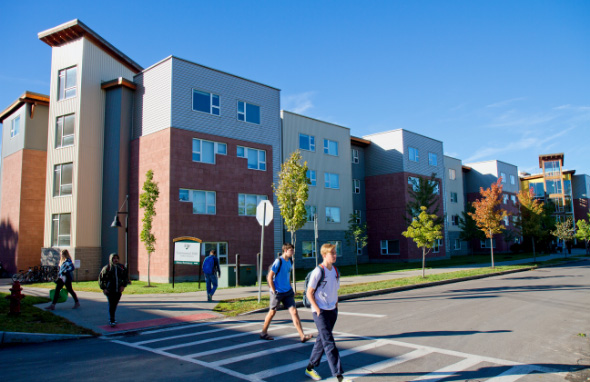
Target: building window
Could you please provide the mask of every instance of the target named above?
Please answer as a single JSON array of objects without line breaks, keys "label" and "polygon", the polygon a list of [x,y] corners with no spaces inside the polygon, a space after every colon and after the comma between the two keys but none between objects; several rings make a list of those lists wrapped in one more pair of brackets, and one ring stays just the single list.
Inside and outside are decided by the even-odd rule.
[{"label": "building window", "polygon": [[413,191],[417,192],[419,189],[419,178],[409,176],[408,179],[408,184],[412,186]]},{"label": "building window", "polygon": [[550,194],[561,194],[562,192],[562,184],[561,180],[546,180],[546,185],[547,193]]},{"label": "building window", "polygon": [[338,142],[326,139],[324,139],[324,153],[330,155],[334,156],[338,156]]},{"label": "building window", "polygon": [[433,253],[440,253],[440,249],[442,245],[442,241],[443,240],[439,239],[435,241],[433,249]]},{"label": "building window", "polygon": [[360,180],[356,179],[353,179],[353,192],[356,194],[360,194]]},{"label": "building window", "polygon": [[338,257],[341,257],[342,255],[342,242],[340,241],[329,241],[325,242],[331,244],[335,246],[336,253]]},{"label": "building window", "polygon": [[317,210],[316,206],[309,206],[305,205],[307,217],[307,222],[312,222],[314,221],[314,217],[317,212]]},{"label": "building window", "polygon": [[52,215],[52,247],[70,247],[70,224],[71,216],[68,212],[67,214],[56,214]]},{"label": "building window", "polygon": [[75,117],[74,113],[69,115],[61,116],[57,118],[56,123],[56,142],[55,147],[57,148],[70,146],[74,144],[74,129]]},{"label": "building window", "polygon": [[193,89],[193,110],[207,113],[215,115],[220,115],[220,99],[219,95],[214,94],[207,92],[200,91]]},{"label": "building window", "polygon": [[510,177],[510,184],[514,185],[516,184],[515,177],[515,176],[511,174]]},{"label": "building window", "polygon": [[11,121],[10,136],[12,138],[19,134],[20,128],[20,116],[17,116]]},{"label": "building window", "polygon": [[317,179],[316,176],[316,171],[314,170],[308,170],[306,174],[309,181],[309,184],[312,186],[316,186]]},{"label": "building window", "polygon": [[361,256],[362,254],[362,248],[361,243],[358,243],[357,241],[356,246],[356,250],[357,256]]},{"label": "building window", "polygon": [[[488,239],[484,239],[486,240],[480,240],[480,244],[481,248],[490,248],[490,240]],[[494,248],[496,248],[496,239],[492,239],[493,247]]]},{"label": "building window", "polygon": [[508,203],[509,195],[507,194],[503,194],[502,196],[502,200],[503,204],[507,204]]},{"label": "building window", "polygon": [[398,255],[400,254],[399,245],[399,240],[381,240],[380,243],[381,251],[381,255]]},{"label": "building window", "polygon": [[433,166],[437,166],[437,154],[433,153],[428,153],[429,161],[429,165]]},{"label": "building window", "polygon": [[529,186],[533,188],[534,196],[543,198],[545,195],[545,193],[544,184],[540,182],[538,183],[533,183]]},{"label": "building window", "polygon": [[208,256],[211,250],[215,250],[220,264],[228,264],[228,244],[225,242],[206,242],[201,245],[202,250],[201,255],[204,256]]},{"label": "building window", "polygon": [[215,154],[226,155],[227,153],[227,146],[225,143],[221,143],[199,139],[193,138],[192,153],[192,159],[194,162],[198,162],[211,164],[215,164]]},{"label": "building window", "polygon": [[267,195],[238,194],[238,214],[241,216],[256,216],[256,209],[259,203],[264,200],[267,200]]},{"label": "building window", "polygon": [[434,194],[438,195],[440,192],[439,187],[439,183],[436,181],[429,181],[429,182],[433,187],[433,194]]},{"label": "building window", "polygon": [[303,150],[315,152],[315,137],[310,135],[302,134],[300,132],[299,137],[299,148]]},{"label": "building window", "polygon": [[358,149],[351,149],[352,154],[352,163],[357,164],[360,162],[359,151]]},{"label": "building window", "polygon": [[76,95],[77,68],[75,66],[70,68],[61,70],[58,73],[58,100],[66,99],[77,96]]},{"label": "building window", "polygon": [[325,208],[326,214],[326,222],[329,223],[340,223],[340,208],[338,207],[327,207]]},{"label": "building window", "polygon": [[549,175],[555,175],[559,173],[560,171],[560,161],[546,161],[548,162],[544,162],[544,165],[545,173]]},{"label": "building window", "polygon": [[451,225],[454,226],[459,226],[459,215],[452,215],[451,218]]},{"label": "building window", "polygon": [[419,160],[419,153],[418,149],[412,147],[408,147],[409,156],[409,160],[411,161],[418,162]]},{"label": "building window", "polygon": [[504,224],[506,227],[509,226],[509,217],[507,216],[506,215],[503,219]]},{"label": "building window", "polygon": [[302,244],[302,257],[305,258],[315,258],[316,256],[315,242],[313,241],[303,241]]},{"label": "building window", "polygon": [[517,204],[516,197],[515,195],[511,195],[510,198],[512,202],[513,205],[516,205]]},{"label": "building window", "polygon": [[458,201],[458,194],[455,192],[450,192],[450,199],[451,203],[457,203]]},{"label": "building window", "polygon": [[455,180],[456,178],[456,173],[455,169],[449,169],[449,179],[451,180]]},{"label": "building window", "polygon": [[460,250],[461,248],[461,243],[460,239],[454,239],[454,250]]},{"label": "building window", "polygon": [[326,171],[325,176],[325,188],[338,189],[339,189],[339,174],[327,173]]},{"label": "building window", "polygon": [[361,210],[354,210],[355,217],[356,217],[355,221],[357,224],[361,224]]},{"label": "building window", "polygon": [[502,180],[501,182],[504,183],[508,182],[507,181],[506,174],[502,172],[501,171],[500,176]]},{"label": "building window", "polygon": [[193,214],[205,214],[216,215],[216,193],[212,191],[206,191],[186,189],[179,189],[179,200],[182,202],[192,202],[193,206]]},{"label": "building window", "polygon": [[238,101],[238,105],[237,118],[238,120],[256,124],[260,124],[260,106],[255,105],[240,101]]},{"label": "building window", "polygon": [[266,151],[257,149],[249,148],[241,146],[237,146],[237,157],[243,158],[247,158],[248,169],[253,169],[257,170],[266,171]]},{"label": "building window", "polygon": [[53,195],[54,197],[61,196],[72,195],[72,181],[73,163],[67,163],[65,164],[59,164],[54,167],[54,186]]}]

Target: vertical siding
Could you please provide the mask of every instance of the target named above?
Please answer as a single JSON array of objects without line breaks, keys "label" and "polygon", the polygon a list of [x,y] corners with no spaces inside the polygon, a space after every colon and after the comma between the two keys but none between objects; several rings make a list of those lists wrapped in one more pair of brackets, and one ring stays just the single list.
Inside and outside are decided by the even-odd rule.
[{"label": "vertical siding", "polygon": [[[572,191],[574,199],[585,198],[590,198],[590,176],[583,174],[578,175],[574,175],[572,179]],[[578,219],[585,219],[585,216],[577,216]]]},{"label": "vertical siding", "polygon": [[[445,222],[447,240],[446,245],[448,253],[453,254],[462,254],[467,253],[468,245],[465,241],[461,243],[461,249],[458,251],[454,249],[454,239],[458,239],[461,230],[459,226],[455,226],[451,225],[451,218],[453,215],[457,215],[462,218],[462,215],[465,210],[465,202],[463,180],[462,164],[461,160],[445,156],[444,157],[444,165],[445,163],[444,175],[445,191],[444,196],[446,203],[445,213],[447,218]],[[449,169],[455,169],[455,180],[451,180],[449,176]],[[453,192],[457,194],[457,202],[452,204],[450,195]]]},{"label": "vertical siding", "polygon": [[[429,177],[434,173],[437,178],[443,179],[444,175],[444,161],[443,146],[442,142],[414,133],[409,131],[403,130],[404,160],[404,171],[407,172],[424,176]],[[409,160],[409,152],[408,147],[418,148],[419,154],[418,162],[412,161]],[[437,165],[435,166],[429,164],[429,152],[437,155]],[[444,183],[441,187],[444,188]]]},{"label": "vertical siding", "polygon": [[366,150],[366,176],[384,175],[387,174],[402,172],[404,168],[404,147],[403,143],[402,130],[397,130],[370,135],[362,138],[372,141],[371,145]]},{"label": "vertical siding", "polygon": [[33,118],[30,115],[31,105],[27,104],[25,132],[25,143],[24,147],[28,149],[46,151],[47,149],[48,122],[49,110],[48,106],[39,105],[35,106]]},{"label": "vertical siding", "polygon": [[[2,150],[1,154],[3,158],[25,148],[25,128],[28,113],[26,112],[27,108],[25,103],[8,118],[3,121],[2,136]],[[18,117],[20,117],[19,128],[20,129],[19,134],[11,138],[10,133],[12,121]]]}]

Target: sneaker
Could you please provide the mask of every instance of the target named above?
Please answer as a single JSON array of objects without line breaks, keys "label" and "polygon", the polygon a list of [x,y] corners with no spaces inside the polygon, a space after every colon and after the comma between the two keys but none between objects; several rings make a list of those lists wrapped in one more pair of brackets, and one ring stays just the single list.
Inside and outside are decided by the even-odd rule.
[{"label": "sneaker", "polygon": [[52,304],[44,308],[47,310],[53,310],[51,311],[55,310],[55,304]]},{"label": "sneaker", "polygon": [[339,375],[341,376],[337,376],[339,382],[352,382],[352,380],[351,379],[343,378],[343,376]]},{"label": "sneaker", "polygon": [[113,327],[118,323],[115,321],[109,321],[109,325],[112,327]]},{"label": "sneaker", "polygon": [[212,295],[211,294],[207,294],[208,301],[211,302],[212,300]]},{"label": "sneaker", "polygon": [[309,371],[306,367],[305,371],[305,375],[316,381],[322,380],[320,376],[314,369],[310,370]]},{"label": "sneaker", "polygon": [[75,304],[72,309],[76,309],[80,307],[80,303],[79,302],[75,302]]}]

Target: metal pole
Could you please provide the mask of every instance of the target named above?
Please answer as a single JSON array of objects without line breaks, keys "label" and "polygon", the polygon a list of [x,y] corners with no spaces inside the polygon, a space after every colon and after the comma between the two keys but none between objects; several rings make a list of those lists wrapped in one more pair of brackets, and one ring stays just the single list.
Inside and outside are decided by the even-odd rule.
[{"label": "metal pole", "polygon": [[316,268],[318,265],[318,253],[317,244],[318,234],[318,230],[317,213],[315,213],[314,216],[314,240],[315,252],[316,264]]},{"label": "metal pole", "polygon": [[264,232],[265,225],[266,211],[266,204],[265,202],[263,209],[264,212],[262,220],[261,229],[261,246],[259,264],[259,269],[258,282],[259,286],[258,295],[258,303],[260,303],[261,299],[261,286],[262,274],[263,258],[263,254]]},{"label": "metal pole", "polygon": [[239,254],[236,254],[236,261],[235,259],[236,265],[236,287],[239,287],[240,281],[240,269]]}]

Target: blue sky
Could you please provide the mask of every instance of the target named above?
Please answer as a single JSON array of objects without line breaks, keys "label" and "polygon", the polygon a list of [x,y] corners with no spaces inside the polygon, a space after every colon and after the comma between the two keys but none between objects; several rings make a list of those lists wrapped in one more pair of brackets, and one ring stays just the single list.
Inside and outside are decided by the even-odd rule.
[{"label": "blue sky", "polygon": [[147,67],[168,56],[173,55],[282,89],[282,108],[291,111],[348,127],[355,137],[402,128],[443,141],[446,154],[469,162],[496,159],[517,165],[523,171],[538,172],[538,154],[565,152],[565,168],[590,175],[589,147],[590,138],[590,1],[199,1],[65,1],[56,2],[3,2],[0,13],[0,33],[3,37],[0,71],[0,110],[6,108],[26,90],[49,94],[51,48],[37,39],[37,33],[77,18],[142,66]]}]

